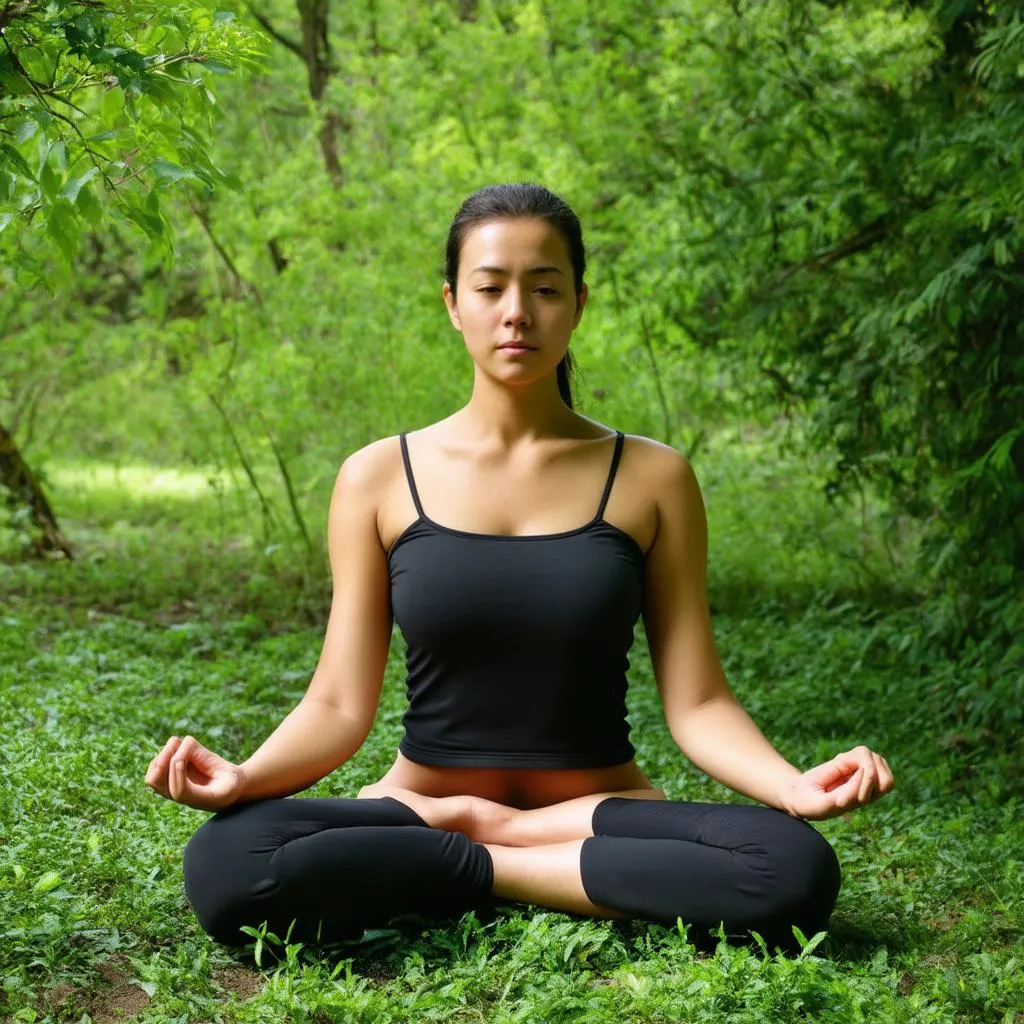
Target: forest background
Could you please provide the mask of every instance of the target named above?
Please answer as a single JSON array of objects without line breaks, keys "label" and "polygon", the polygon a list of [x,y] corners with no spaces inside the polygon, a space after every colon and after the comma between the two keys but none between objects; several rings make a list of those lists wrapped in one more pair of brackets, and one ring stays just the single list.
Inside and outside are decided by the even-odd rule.
[{"label": "forest background", "polygon": [[[7,0],[0,4],[0,474],[11,513],[0,535],[0,701],[4,739],[0,796],[0,978],[12,1020],[102,1018],[122,996],[143,1019],[517,1019],[758,1020],[811,1012],[821,1019],[1022,1020],[1020,753],[1024,636],[1024,405],[1024,4],[954,0],[867,2],[386,0],[123,3]],[[538,180],[568,198],[584,221],[592,299],[574,343],[582,413],[677,446],[691,458],[708,498],[715,629],[735,688],[786,756],[808,765],[853,742],[870,742],[904,772],[890,806],[826,826],[848,873],[830,944],[793,963],[721,947],[707,960],[672,929],[587,924],[543,912],[410,935],[387,931],[327,962],[291,947],[281,967],[251,974],[204,941],[181,902],[178,852],[197,819],[139,793],[144,765],[171,731],[189,730],[242,757],[302,692],[328,605],[322,522],[337,465],[361,444],[444,417],[468,397],[470,366],[439,305],[443,236],[461,198],[484,183]],[[656,707],[645,650],[636,652],[630,712],[642,759],[675,798],[725,798],[711,783],[681,775]],[[393,750],[400,720],[401,649],[395,640],[383,710],[365,749],[324,786],[338,795],[369,779]]]}]

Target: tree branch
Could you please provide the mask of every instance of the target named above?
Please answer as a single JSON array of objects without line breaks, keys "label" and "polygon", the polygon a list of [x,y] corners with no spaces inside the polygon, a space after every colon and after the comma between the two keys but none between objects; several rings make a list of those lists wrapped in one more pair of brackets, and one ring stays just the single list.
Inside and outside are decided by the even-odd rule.
[{"label": "tree branch", "polygon": [[277,30],[265,15],[256,10],[250,2],[247,5],[253,17],[262,28],[266,31],[268,35],[305,62],[305,55],[300,44],[286,36]]},{"label": "tree branch", "polygon": [[893,225],[893,212],[889,211],[857,230],[833,248],[810,258],[785,268],[780,277],[784,280],[801,270],[808,269],[824,269],[841,260],[872,247],[888,235]]},{"label": "tree branch", "polygon": [[0,35],[7,50],[15,70],[25,78],[42,107],[53,117],[65,123],[79,136],[83,148],[107,185],[112,191],[116,191],[114,184],[99,161],[101,154],[96,153],[90,146],[78,125],[65,115],[54,110],[47,102],[39,86],[28,74],[22,65],[17,55],[11,47],[4,31],[0,28]]},{"label": "tree branch", "polygon": [[217,237],[213,230],[206,210],[197,202],[193,196],[189,196],[189,205],[212,245],[227,269],[237,289],[243,292],[247,292],[253,296],[258,306],[263,306],[262,296],[258,288],[242,276],[230,255]]},{"label": "tree branch", "polygon": [[0,12],[0,34],[9,25],[18,18],[30,12],[33,6],[32,0],[23,0],[23,2],[9,2]]}]

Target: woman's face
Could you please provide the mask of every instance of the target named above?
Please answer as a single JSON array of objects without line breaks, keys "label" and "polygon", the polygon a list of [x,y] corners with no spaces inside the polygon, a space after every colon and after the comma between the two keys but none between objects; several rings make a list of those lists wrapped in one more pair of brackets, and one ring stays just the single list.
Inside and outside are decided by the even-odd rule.
[{"label": "woman's face", "polygon": [[456,297],[446,282],[443,293],[452,323],[462,333],[471,357],[480,369],[497,380],[511,384],[527,384],[552,374],[567,350],[572,332],[580,320],[587,296],[586,286],[577,296],[567,244],[559,230],[541,219],[505,219],[485,222],[471,229],[464,239],[460,254]]}]

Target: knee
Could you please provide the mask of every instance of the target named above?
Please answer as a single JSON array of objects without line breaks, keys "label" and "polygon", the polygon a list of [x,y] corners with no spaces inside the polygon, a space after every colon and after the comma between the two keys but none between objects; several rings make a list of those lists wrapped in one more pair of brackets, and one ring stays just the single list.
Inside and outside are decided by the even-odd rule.
[{"label": "knee", "polygon": [[238,829],[230,827],[229,820],[218,814],[203,823],[186,845],[183,855],[183,869],[186,894],[203,929],[216,941],[229,945],[241,945],[250,940],[240,930],[242,925],[259,923],[254,917],[254,905],[259,899],[260,879],[256,858],[238,834]]},{"label": "knee", "polygon": [[813,828],[804,822],[793,820],[793,828],[783,848],[777,851],[778,863],[774,896],[774,918],[788,931],[794,924],[808,937],[826,926],[837,899],[841,885],[841,872],[837,856],[829,843]]}]

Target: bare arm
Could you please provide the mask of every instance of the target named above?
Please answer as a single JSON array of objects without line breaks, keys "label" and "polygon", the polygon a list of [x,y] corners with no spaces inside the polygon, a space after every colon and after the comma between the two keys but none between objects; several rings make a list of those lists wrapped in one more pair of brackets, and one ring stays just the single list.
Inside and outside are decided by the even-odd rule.
[{"label": "bare arm", "polygon": [[304,697],[251,757],[237,766],[202,747],[194,737],[172,738],[150,766],[145,782],[163,796],[196,807],[213,810],[238,802],[294,793],[309,787],[348,760],[364,742],[375,718],[390,641],[392,621],[387,564],[377,529],[377,493],[384,463],[380,441],[351,455],[340,468],[331,502],[328,525],[328,541],[333,583],[331,611],[320,659]]},{"label": "bare arm", "polygon": [[290,794],[309,787],[350,759],[366,739],[376,714],[390,640],[392,624],[386,558],[377,531],[373,446],[352,455],[341,467],[331,501],[328,524],[328,542],[333,584],[331,611],[320,659],[305,696],[251,757],[241,765],[244,781],[241,800]]},{"label": "bare arm", "polygon": [[659,465],[659,521],[657,535],[647,559],[644,619],[653,665],[669,729],[680,750],[700,769],[730,788],[765,804],[801,816],[820,818],[847,811],[889,791],[894,782],[886,760],[861,745],[803,773],[776,752],[735,697],[725,677],[713,640],[706,589],[707,529],[703,501],[692,469],[678,453],[666,449]]}]

